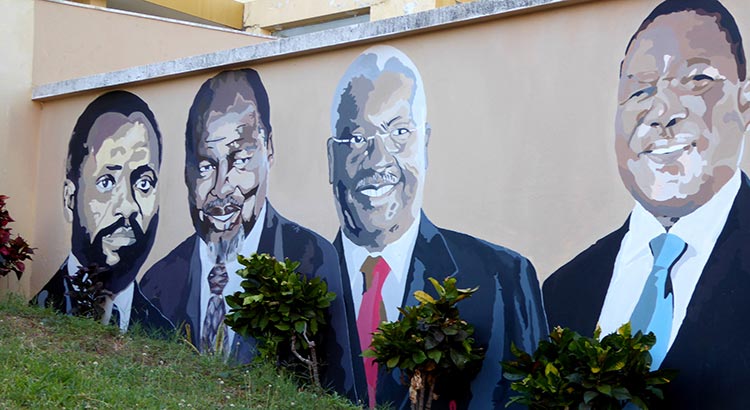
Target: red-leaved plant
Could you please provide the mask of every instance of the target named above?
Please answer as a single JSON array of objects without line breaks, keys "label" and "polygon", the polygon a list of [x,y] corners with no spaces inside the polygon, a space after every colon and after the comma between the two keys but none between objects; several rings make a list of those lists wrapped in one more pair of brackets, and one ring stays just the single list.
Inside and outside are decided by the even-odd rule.
[{"label": "red-leaved plant", "polygon": [[31,260],[31,255],[33,254],[33,250],[26,241],[20,236],[16,236],[12,239],[11,230],[8,226],[9,223],[14,221],[10,216],[8,211],[5,208],[7,196],[0,194],[0,277],[5,277],[8,273],[15,272],[18,279],[20,279],[25,269],[24,260]]}]

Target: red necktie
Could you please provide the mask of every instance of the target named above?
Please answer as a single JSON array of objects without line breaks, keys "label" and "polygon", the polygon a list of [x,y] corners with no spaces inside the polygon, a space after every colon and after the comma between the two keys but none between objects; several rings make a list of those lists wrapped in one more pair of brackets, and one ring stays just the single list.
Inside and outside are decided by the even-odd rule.
[{"label": "red necktie", "polygon": [[[368,256],[360,269],[364,273],[366,289],[362,296],[362,300],[357,319],[357,328],[362,352],[370,347],[373,335],[381,321],[387,319],[381,291],[386,278],[392,269],[382,257],[373,258]],[[374,408],[376,404],[376,389],[378,373],[378,367],[373,358],[363,358],[368,390],[370,408]]]}]

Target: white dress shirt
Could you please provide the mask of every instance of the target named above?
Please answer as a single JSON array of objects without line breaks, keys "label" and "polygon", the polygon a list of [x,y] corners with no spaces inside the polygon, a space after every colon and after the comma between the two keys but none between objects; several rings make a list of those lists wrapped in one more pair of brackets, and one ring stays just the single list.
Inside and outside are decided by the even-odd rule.
[{"label": "white dress shirt", "polygon": [[[211,296],[210,286],[207,277],[216,264],[216,260],[210,256],[209,247],[203,240],[199,239],[199,254],[201,262],[201,288],[200,311],[200,322],[201,332],[204,331],[203,325],[205,318],[208,302]],[[259,214],[253,227],[242,243],[239,250],[239,254],[245,257],[249,257],[253,254],[257,252],[266,214],[266,205],[264,204]],[[238,291],[242,291],[241,283],[243,279],[236,273],[239,269],[244,268],[235,257],[225,262],[226,271],[228,275],[228,281],[223,291],[224,296],[231,295]],[[227,333],[224,340],[233,341],[235,332],[231,328],[227,327]],[[225,300],[225,305],[226,313],[229,313],[229,307]],[[226,354],[231,353],[228,350]]]},{"label": "white dress shirt", "polygon": [[[123,333],[128,329],[134,291],[134,282],[131,282],[127,287],[120,292],[114,295],[113,302],[119,313],[119,327]],[[74,255],[70,252],[67,262],[67,271],[70,276],[76,276],[80,267],[80,263]]]},{"label": "white dress shirt", "polygon": [[366,249],[355,244],[347,238],[343,231],[341,232],[342,244],[349,276],[352,296],[354,305],[355,315],[358,316],[364,288],[364,279],[361,268],[368,256],[376,257],[380,256],[390,265],[391,271],[384,282],[381,294],[387,317],[387,321],[396,321],[400,313],[397,309],[402,306],[403,299],[406,288],[406,280],[411,261],[414,248],[419,230],[421,214],[400,238],[388,245],[380,252],[371,252]]},{"label": "white dress shirt", "polygon": [[[705,204],[693,212],[681,218],[669,229],[669,233],[678,236],[688,245],[684,253],[676,262],[670,272],[673,289],[674,305],[673,320],[668,348],[673,344],[686,314],[687,308],[698,281],[717,240],[725,224],[732,205],[741,185],[741,174],[739,169],[728,182]],[[603,336],[613,332],[623,324],[629,321],[653,266],[653,257],[648,243],[657,236],[667,231],[658,220],[637,202],[630,216],[629,229],[622,241],[615,263],[613,274],[599,319]]]}]

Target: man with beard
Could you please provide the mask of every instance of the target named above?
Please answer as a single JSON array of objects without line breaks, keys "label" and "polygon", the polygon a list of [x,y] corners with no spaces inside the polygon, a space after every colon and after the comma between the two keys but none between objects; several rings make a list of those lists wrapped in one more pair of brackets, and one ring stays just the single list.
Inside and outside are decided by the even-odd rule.
[{"label": "man with beard", "polygon": [[[186,129],[186,162],[185,177],[192,220],[196,233],[185,240],[146,273],[140,283],[145,295],[174,323],[189,331],[194,345],[204,352],[222,350],[236,361],[247,362],[253,357],[253,341],[240,339],[222,322],[228,309],[223,297],[241,290],[241,277],[235,273],[241,268],[236,255],[250,256],[255,253],[267,253],[280,260],[287,258],[301,263],[298,271],[309,276],[321,276],[340,281],[335,253],[330,243],[315,233],[281,216],[267,200],[269,170],[275,157],[268,96],[257,72],[251,69],[235,71],[225,71],[206,81],[199,90],[190,109]],[[217,336],[222,331],[226,344],[217,345]],[[337,287],[328,281],[332,290]]]},{"label": "man with beard", "polygon": [[146,328],[164,330],[173,328],[172,324],[151,305],[141,293],[134,279],[152,247],[158,221],[158,175],[161,159],[161,136],[153,114],[145,102],[133,94],[123,91],[113,91],[100,96],[88,105],[76,122],[69,144],[63,193],[64,212],[67,220],[72,223],[71,251],[67,259],[53,277],[35,297],[34,301],[42,306],[51,306],[64,313],[71,313],[76,307],[69,293],[74,289],[71,278],[77,274],[79,267],[94,264],[106,270],[101,276],[107,316],[114,308],[116,323],[124,332],[131,323],[137,322]]},{"label": "man with beard", "polygon": [[503,383],[500,361],[512,358],[510,351],[511,343],[530,352],[547,330],[536,274],[530,261],[513,251],[464,234],[436,227],[422,212],[423,193],[427,163],[427,148],[431,131],[427,123],[425,93],[420,75],[414,63],[405,55],[392,47],[378,46],[367,50],[352,63],[338,85],[332,106],[331,123],[332,137],[328,140],[329,180],[332,186],[340,222],[340,231],[333,244],[339,252],[346,314],[333,317],[334,336],[343,355],[340,360],[330,359],[328,377],[342,394],[373,407],[378,403],[393,402],[397,408],[408,408],[408,388],[400,382],[398,372],[389,375],[369,358],[362,359],[361,352],[370,347],[372,333],[380,322],[399,320],[399,307],[418,304],[413,293],[419,289],[435,294],[427,279],[454,277],[461,288],[479,287],[478,292],[458,305],[462,318],[475,327],[474,339],[487,353],[476,377],[456,377],[435,389],[441,398],[434,406],[486,409],[502,408],[507,400],[507,385]]},{"label": "man with beard", "polygon": [[677,369],[680,373],[668,387],[662,408],[693,409],[745,409],[748,401],[737,387],[750,383],[750,349],[748,328],[744,324],[750,315],[747,299],[750,283],[750,181],[739,167],[750,121],[750,86],[746,80],[747,68],[740,33],[733,17],[723,5],[713,0],[669,0],[658,5],[644,21],[628,43],[621,66],[617,112],[615,122],[615,150],[622,181],[635,200],[635,206],[622,227],[603,238],[555,272],[544,284],[545,303],[551,326],[562,325],[590,336],[598,324],[606,336],[628,321],[634,330],[655,333],[651,368]]}]

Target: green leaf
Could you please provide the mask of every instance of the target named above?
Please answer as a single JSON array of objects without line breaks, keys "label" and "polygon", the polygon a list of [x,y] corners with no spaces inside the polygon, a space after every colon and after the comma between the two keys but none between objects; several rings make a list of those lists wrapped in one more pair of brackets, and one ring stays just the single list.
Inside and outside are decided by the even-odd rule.
[{"label": "green leaf", "polygon": [[435,303],[435,299],[424,291],[419,290],[415,292],[414,291],[414,295],[417,300],[421,303]]},{"label": "green leaf", "polygon": [[434,361],[439,364],[443,353],[439,350],[432,350],[427,353],[427,356]]},{"label": "green leaf", "polygon": [[595,391],[586,391],[583,397],[585,405],[586,404],[588,404],[595,398],[599,395],[599,393]]},{"label": "green leaf", "polygon": [[427,357],[424,352],[420,350],[412,355],[412,359],[416,364],[420,364],[424,362],[427,358]]},{"label": "green leaf", "polygon": [[395,368],[398,364],[400,359],[401,358],[397,356],[392,358],[387,361],[386,366],[390,369]]},{"label": "green leaf", "polygon": [[602,384],[604,385],[597,385],[596,388],[599,392],[605,395],[610,396],[612,395],[612,388],[611,386],[607,384]]}]

